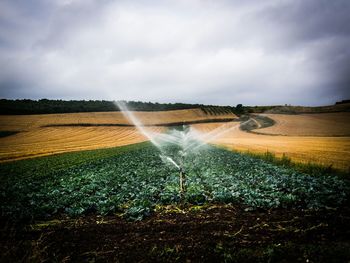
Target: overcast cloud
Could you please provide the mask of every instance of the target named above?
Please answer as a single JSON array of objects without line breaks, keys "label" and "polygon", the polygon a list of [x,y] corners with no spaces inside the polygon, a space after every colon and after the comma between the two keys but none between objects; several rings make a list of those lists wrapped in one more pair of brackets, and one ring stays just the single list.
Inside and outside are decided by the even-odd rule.
[{"label": "overcast cloud", "polygon": [[166,102],[184,102],[229,105],[240,103],[247,105],[287,104],[302,105],[319,105],[332,104],[338,100],[350,98],[350,0],[278,0],[262,1],[258,0],[242,1],[199,0],[149,1],[69,0],[0,0],[0,98],[24,98],[136,100]]}]

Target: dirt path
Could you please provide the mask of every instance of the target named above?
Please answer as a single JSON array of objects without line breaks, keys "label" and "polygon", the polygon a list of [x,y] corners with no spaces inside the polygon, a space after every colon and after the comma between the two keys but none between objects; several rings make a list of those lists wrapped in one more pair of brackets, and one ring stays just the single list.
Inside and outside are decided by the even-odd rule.
[{"label": "dirt path", "polygon": [[259,129],[263,126],[259,123],[261,122],[259,122],[253,117],[250,119],[255,123],[257,127],[254,129]]}]

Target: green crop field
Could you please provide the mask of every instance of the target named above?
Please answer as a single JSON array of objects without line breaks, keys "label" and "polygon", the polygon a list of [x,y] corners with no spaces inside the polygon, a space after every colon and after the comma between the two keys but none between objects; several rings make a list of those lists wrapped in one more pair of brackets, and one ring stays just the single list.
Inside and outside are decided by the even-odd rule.
[{"label": "green crop field", "polygon": [[[209,146],[188,156],[183,164],[186,176],[186,188],[184,200],[180,200],[179,191],[178,170],[174,167],[162,162],[158,149],[149,144],[148,143],[121,148],[84,153],[73,153],[0,165],[1,181],[0,192],[2,197],[1,212],[4,217],[46,219],[56,215],[64,214],[75,216],[93,213],[104,215],[120,213],[129,219],[141,219],[145,216],[150,215],[157,205],[179,204],[181,202],[192,204],[217,203],[232,203],[246,205],[247,209],[287,207],[310,208],[338,207],[345,202],[349,188],[345,181],[329,176],[312,176],[300,173],[290,168],[280,167],[255,158]],[[80,157],[78,163],[73,161],[75,156]],[[175,153],[180,149],[172,147],[171,151]]]},{"label": "green crop field", "polygon": [[[208,145],[183,154],[181,144],[158,148],[148,142],[128,146],[89,151],[74,152],[0,164],[0,201],[2,229],[2,246],[7,248],[3,259],[37,261],[51,260],[62,261],[68,256],[74,261],[99,260],[111,261],[120,258],[138,261],[145,257],[156,260],[167,261],[185,260],[188,255],[195,258],[205,254],[208,260],[229,261],[234,258],[237,262],[252,261],[279,261],[288,255],[295,259],[317,257],[322,261],[331,258],[348,258],[350,245],[346,240],[348,225],[350,184],[346,177],[333,174],[332,170],[304,169],[286,162],[278,163],[272,158],[266,158],[234,152]],[[180,169],[164,158],[164,154],[180,165],[184,180],[184,191],[180,192]],[[317,237],[319,241],[310,247],[311,237]],[[190,249],[193,244],[198,247],[194,250]]]}]

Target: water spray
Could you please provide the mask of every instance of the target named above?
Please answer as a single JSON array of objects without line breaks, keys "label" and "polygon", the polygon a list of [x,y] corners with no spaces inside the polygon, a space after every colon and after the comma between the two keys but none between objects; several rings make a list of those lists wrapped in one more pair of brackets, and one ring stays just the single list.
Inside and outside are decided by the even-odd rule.
[{"label": "water spray", "polygon": [[[178,170],[179,174],[179,187],[180,199],[184,201],[186,175],[184,167],[185,166],[186,156],[190,153],[195,153],[201,147],[235,129],[239,128],[239,125],[229,127],[225,124],[207,133],[202,133],[190,127],[183,126],[183,131],[173,130],[167,133],[154,132],[147,129],[143,124],[127,107],[126,102],[120,101],[115,103],[122,113],[130,122],[134,124],[138,131],[151,141],[154,146],[159,149],[162,162],[170,164]],[[181,149],[178,153],[178,158],[171,157],[167,151],[167,147],[172,145],[178,147]],[[243,125],[251,120],[248,120],[240,124]]]}]

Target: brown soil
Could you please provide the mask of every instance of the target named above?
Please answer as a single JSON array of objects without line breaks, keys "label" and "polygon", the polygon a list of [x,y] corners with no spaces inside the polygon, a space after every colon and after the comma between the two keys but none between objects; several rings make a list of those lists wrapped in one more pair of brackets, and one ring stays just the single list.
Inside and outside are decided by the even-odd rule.
[{"label": "brown soil", "polygon": [[182,210],[171,207],[165,209],[142,221],[136,222],[130,222],[115,216],[101,217],[91,216],[75,219],[54,220],[46,223],[34,224],[21,231],[19,227],[2,229],[1,248],[2,254],[1,261],[8,262],[26,261],[45,262],[176,262],[298,262],[348,262],[350,258],[350,212],[349,208],[321,210],[317,211],[290,209],[284,209],[249,211],[243,207],[234,206],[212,205],[205,208],[201,207],[193,207]]}]

